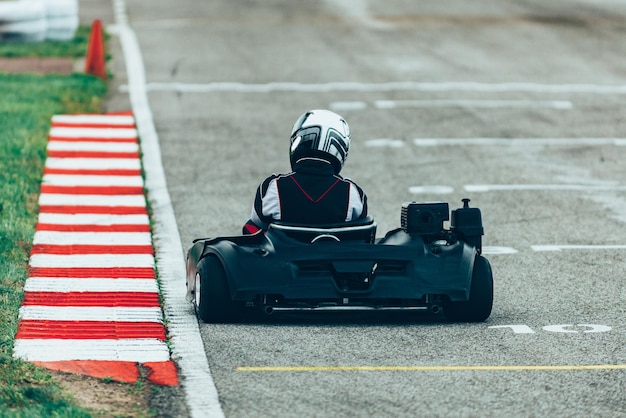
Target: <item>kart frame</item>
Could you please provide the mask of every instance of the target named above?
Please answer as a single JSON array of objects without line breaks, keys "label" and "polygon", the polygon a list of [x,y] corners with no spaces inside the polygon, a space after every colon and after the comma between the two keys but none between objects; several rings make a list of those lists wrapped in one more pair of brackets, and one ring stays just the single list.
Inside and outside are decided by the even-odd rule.
[{"label": "kart frame", "polygon": [[315,226],[273,223],[265,230],[252,235],[196,239],[187,254],[187,300],[194,303],[198,317],[206,322],[238,322],[246,311],[254,310],[268,314],[278,311],[331,310],[427,310],[438,313],[442,308],[447,318],[454,321],[483,321],[489,317],[493,302],[493,277],[489,261],[482,256],[482,222],[478,208],[469,208],[466,198],[463,207],[453,212],[453,227],[448,230],[443,228],[443,222],[449,219],[448,203],[411,203],[403,205],[402,227],[388,232],[383,238],[375,239],[376,225],[372,217],[348,224]]}]

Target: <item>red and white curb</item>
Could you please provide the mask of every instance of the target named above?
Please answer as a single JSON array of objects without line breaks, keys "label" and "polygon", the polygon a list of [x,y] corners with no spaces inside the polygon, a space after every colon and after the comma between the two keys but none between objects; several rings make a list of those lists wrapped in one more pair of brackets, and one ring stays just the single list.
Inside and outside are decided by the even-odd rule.
[{"label": "red and white curb", "polygon": [[29,275],[26,282],[14,348],[14,356],[52,369],[135,383],[141,375],[140,365],[145,369],[149,380],[160,385],[178,385],[177,369],[170,357],[155,271],[155,262],[141,168],[138,140],[133,114],[128,113],[100,115],[58,115],[53,117],[39,202],[40,210],[29,263]]}]

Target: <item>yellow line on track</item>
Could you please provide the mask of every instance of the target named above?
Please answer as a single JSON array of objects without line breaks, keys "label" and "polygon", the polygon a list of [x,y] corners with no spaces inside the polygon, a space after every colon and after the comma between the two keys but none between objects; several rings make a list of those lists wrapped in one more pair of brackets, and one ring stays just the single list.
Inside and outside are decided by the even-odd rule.
[{"label": "yellow line on track", "polygon": [[286,372],[353,371],[529,371],[559,371],[582,370],[607,370],[626,369],[626,364],[607,364],[603,365],[516,365],[484,366],[240,366],[235,369],[241,372]]}]

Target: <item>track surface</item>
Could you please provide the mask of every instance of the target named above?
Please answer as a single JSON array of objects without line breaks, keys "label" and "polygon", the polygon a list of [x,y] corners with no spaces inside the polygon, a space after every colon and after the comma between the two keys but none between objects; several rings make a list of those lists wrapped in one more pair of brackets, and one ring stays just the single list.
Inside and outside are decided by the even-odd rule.
[{"label": "track surface", "polygon": [[365,188],[381,234],[398,225],[402,201],[446,200],[455,208],[465,196],[481,209],[496,282],[494,312],[483,324],[450,324],[435,316],[303,316],[273,317],[268,323],[200,326],[224,413],[229,417],[262,416],[626,416],[626,260],[625,107],[626,3],[615,1],[500,1],[450,2],[397,0],[384,2],[326,0],[318,2],[256,1],[127,1],[128,15],[142,47],[151,105],[161,145],[167,179],[185,252],[194,237],[236,234],[248,216],[256,186],[268,173],[288,170],[287,143],[292,122],[307,108],[333,108],[347,118],[353,130],[353,147],[344,172]]}]

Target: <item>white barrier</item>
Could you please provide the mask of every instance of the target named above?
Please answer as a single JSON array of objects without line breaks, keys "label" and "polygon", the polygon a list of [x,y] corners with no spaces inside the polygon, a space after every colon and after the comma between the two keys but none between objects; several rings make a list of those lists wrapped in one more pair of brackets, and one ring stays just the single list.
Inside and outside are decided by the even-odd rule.
[{"label": "white barrier", "polygon": [[45,40],[68,40],[72,39],[79,23],[78,8],[78,0],[0,0],[0,41],[39,42]]}]

